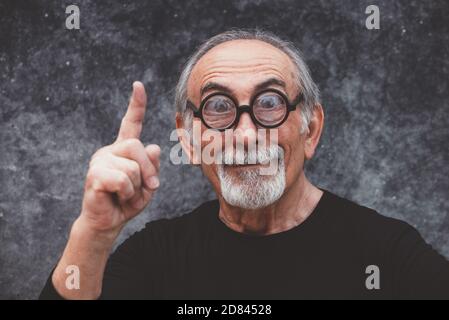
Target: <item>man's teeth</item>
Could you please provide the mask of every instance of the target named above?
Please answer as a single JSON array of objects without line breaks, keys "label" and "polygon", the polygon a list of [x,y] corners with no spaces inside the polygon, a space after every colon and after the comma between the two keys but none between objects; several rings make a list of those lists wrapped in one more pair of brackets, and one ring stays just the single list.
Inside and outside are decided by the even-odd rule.
[{"label": "man's teeth", "polygon": [[264,165],[269,163],[269,160],[265,161],[260,161],[248,163],[249,162],[233,162],[225,163],[225,165],[232,166],[239,166],[256,165]]}]

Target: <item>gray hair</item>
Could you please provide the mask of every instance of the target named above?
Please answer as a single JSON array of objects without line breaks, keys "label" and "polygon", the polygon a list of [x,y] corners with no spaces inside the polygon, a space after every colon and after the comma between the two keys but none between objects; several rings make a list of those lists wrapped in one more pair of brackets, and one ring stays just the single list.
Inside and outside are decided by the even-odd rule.
[{"label": "gray hair", "polygon": [[296,79],[298,87],[302,91],[304,98],[304,104],[301,110],[302,122],[301,133],[307,132],[309,123],[312,117],[313,110],[320,100],[318,87],[313,80],[299,50],[291,42],[284,40],[269,32],[258,29],[234,29],[221,33],[209,39],[198,47],[198,48],[188,59],[184,66],[175,90],[175,101],[176,111],[181,114],[186,129],[190,129],[192,124],[193,113],[190,108],[186,108],[187,96],[187,86],[188,80],[193,69],[197,62],[211,49],[222,43],[235,40],[258,40],[268,43],[282,51],[290,58],[296,67]]}]

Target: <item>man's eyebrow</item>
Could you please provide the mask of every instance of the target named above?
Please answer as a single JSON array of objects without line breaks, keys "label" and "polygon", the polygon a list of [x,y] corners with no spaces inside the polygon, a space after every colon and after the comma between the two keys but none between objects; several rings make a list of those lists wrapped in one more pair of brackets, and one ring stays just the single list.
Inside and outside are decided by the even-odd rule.
[{"label": "man's eyebrow", "polygon": [[266,80],[261,83],[257,84],[255,87],[255,92],[260,91],[269,87],[275,85],[279,86],[285,89],[286,87],[286,83],[282,80],[278,78],[274,78],[274,77]]},{"label": "man's eyebrow", "polygon": [[215,82],[208,82],[201,88],[200,93],[201,96],[205,94],[204,93],[208,91],[213,90],[221,91],[227,93],[232,93],[232,90],[225,86]]},{"label": "man's eyebrow", "polygon": [[[278,78],[273,77],[263,81],[255,86],[254,91],[260,91],[269,87],[273,85],[276,85],[281,87],[285,89],[286,87],[286,83],[282,80]],[[224,85],[214,82],[208,82],[201,88],[200,93],[201,96],[208,91],[213,90],[221,91],[227,93],[232,93],[232,90]]]}]

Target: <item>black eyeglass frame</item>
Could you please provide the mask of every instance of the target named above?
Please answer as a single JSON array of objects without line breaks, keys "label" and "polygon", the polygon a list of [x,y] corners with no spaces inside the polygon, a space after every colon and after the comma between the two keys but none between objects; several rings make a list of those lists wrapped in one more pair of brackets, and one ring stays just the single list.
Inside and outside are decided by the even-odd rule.
[{"label": "black eyeglass frame", "polygon": [[[193,110],[193,114],[195,118],[200,118],[203,124],[209,129],[220,131],[224,131],[233,127],[239,122],[241,116],[244,112],[248,112],[253,122],[257,125],[263,128],[269,129],[278,127],[282,125],[288,118],[290,112],[295,110],[298,104],[300,104],[305,99],[301,91],[294,100],[290,102],[285,94],[279,90],[270,88],[261,91],[257,93],[252,97],[249,105],[238,105],[237,101],[233,96],[226,93],[220,92],[215,92],[211,94],[206,96],[202,101],[198,109],[191,101],[187,100],[186,106]],[[224,96],[228,98],[233,102],[235,107],[237,111],[236,116],[233,122],[228,126],[224,128],[214,128],[208,125],[206,121],[204,120],[202,112],[206,102],[212,97],[218,95]],[[254,114],[253,109],[255,100],[260,96],[268,92],[272,92],[277,94],[283,98],[286,104],[287,110],[285,115],[281,122],[277,124],[273,125],[266,125],[257,120]]]}]

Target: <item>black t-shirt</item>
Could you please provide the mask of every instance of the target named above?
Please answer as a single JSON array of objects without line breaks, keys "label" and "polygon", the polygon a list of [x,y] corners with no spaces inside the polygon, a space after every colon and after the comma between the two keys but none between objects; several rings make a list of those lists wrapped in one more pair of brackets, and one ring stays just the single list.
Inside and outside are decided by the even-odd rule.
[{"label": "black t-shirt", "polygon": [[[174,219],[151,222],[120,245],[110,258],[105,272],[101,298],[174,299],[346,299],[449,298],[449,263],[426,243],[415,229],[404,222],[383,216],[371,209],[361,206],[323,190],[324,194],[310,216],[301,224],[285,232],[266,236],[251,235],[236,232],[226,226],[218,217],[219,205],[217,200],[204,203],[192,212]],[[51,283],[51,276],[41,294],[42,299],[60,298]]]}]

